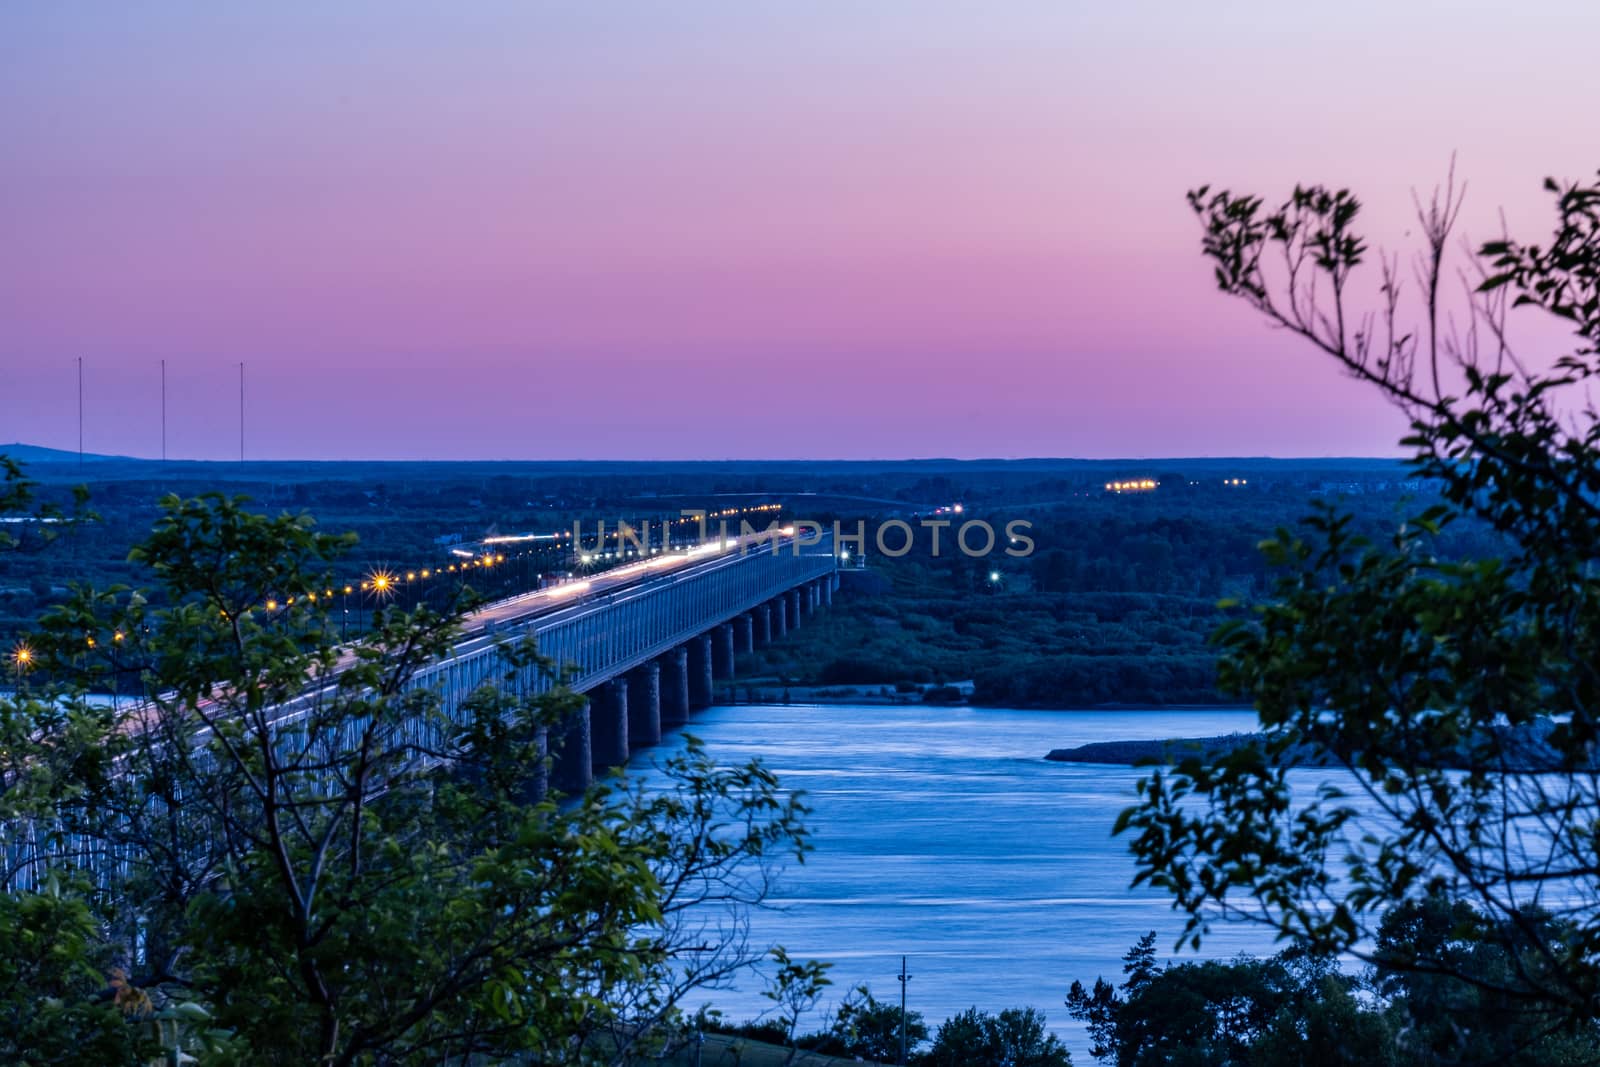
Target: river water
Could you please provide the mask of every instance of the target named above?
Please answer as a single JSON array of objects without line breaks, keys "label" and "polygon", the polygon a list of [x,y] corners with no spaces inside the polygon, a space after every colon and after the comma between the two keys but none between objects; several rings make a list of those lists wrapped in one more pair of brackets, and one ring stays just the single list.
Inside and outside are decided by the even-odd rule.
[{"label": "river water", "polygon": [[[1061,1003],[1073,979],[1120,978],[1121,957],[1143,933],[1156,929],[1160,950],[1170,951],[1184,922],[1158,891],[1128,888],[1135,868],[1124,844],[1109,833],[1117,812],[1133,802],[1137,768],[1045,762],[1047,750],[1102,740],[1211,736],[1254,728],[1250,711],[1032,711],[936,707],[734,706],[699,712],[690,729],[722,763],[761,757],[788,788],[805,790],[816,851],[782,874],[773,908],[751,917],[752,943],[784,945],[792,957],[831,960],[836,992],[866,982],[881,1000],[898,999],[900,955],[908,956],[909,1003],[933,1024],[965,1008],[1037,1007],[1073,1049],[1075,1062],[1089,1064],[1084,1037]],[[1244,951],[1270,955],[1274,947],[1260,928],[1226,925],[1201,946],[1204,956],[1228,957]],[[754,1017],[770,1006],[753,980],[709,998],[732,1019]],[[647,764],[683,744],[680,736],[641,758]]]}]

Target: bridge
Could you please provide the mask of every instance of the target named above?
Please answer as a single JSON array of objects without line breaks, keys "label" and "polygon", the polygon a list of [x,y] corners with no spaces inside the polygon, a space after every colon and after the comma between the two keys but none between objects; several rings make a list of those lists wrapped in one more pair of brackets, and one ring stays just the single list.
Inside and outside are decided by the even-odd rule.
[{"label": "bridge", "polygon": [[[783,637],[817,610],[831,604],[838,579],[831,535],[810,543],[789,533],[709,544],[686,555],[653,557],[607,572],[589,581],[570,583],[492,604],[469,617],[469,635],[448,657],[419,672],[413,684],[437,688],[448,711],[474,691],[504,674],[497,645],[508,637],[532,636],[540,653],[565,668],[564,684],[589,698],[551,740],[551,784],[566,793],[580,792],[597,772],[625,764],[633,752],[657,744],[666,729],[687,723],[692,711],[712,704],[716,682],[734,677],[736,657]],[[546,672],[532,672],[523,681],[535,693],[557,684]]]}]

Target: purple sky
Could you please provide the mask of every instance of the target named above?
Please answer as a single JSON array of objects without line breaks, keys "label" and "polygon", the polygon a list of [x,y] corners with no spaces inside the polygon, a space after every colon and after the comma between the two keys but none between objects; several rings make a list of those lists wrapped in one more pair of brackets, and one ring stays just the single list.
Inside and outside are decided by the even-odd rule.
[{"label": "purple sky", "polygon": [[72,4],[20,0],[0,7],[0,439],[76,448],[75,358],[85,359],[89,450],[158,454],[158,360],[168,359],[171,455],[222,459],[237,455],[236,363],[249,364],[252,458],[629,458],[1392,454],[1400,426],[1378,399],[1213,292],[1182,192],[1207,180],[1281,195],[1296,179],[1354,186],[1368,202],[1376,238],[1403,242],[1412,187],[1434,184],[1454,150],[1470,186],[1466,232],[1487,236],[1502,205],[1514,231],[1542,236],[1549,218],[1540,179],[1591,175],[1598,165],[1600,3],[1209,2],[1142,3],[875,1],[605,3]]}]

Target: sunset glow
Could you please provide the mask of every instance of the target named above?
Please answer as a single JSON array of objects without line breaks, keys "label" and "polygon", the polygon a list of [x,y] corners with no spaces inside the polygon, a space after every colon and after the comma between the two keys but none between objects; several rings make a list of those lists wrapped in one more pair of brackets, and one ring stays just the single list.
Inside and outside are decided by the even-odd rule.
[{"label": "sunset glow", "polygon": [[0,171],[1,439],[76,447],[75,359],[85,360],[86,448],[103,453],[159,454],[159,359],[168,360],[170,452],[176,457],[237,458],[237,363],[249,365],[248,451],[252,458],[718,458],[954,455],[1393,454],[1401,423],[1366,392],[1213,292],[1183,193],[1201,182],[1232,183],[1280,196],[1297,180],[1352,185],[1368,200],[1375,238],[1404,245],[1413,189],[1439,179],[1453,151],[1470,186],[1465,232],[1489,235],[1503,205],[1510,225],[1541,236],[1549,226],[1543,176],[1583,177],[1597,166],[1590,114],[1600,83],[1589,49],[1600,34],[1600,8],[1583,0],[1531,5],[1457,4],[1445,21],[1422,5],[1179,4],[903,4],[439,5],[372,1],[337,5],[7,5],[0,20],[0,130],[8,161]]}]

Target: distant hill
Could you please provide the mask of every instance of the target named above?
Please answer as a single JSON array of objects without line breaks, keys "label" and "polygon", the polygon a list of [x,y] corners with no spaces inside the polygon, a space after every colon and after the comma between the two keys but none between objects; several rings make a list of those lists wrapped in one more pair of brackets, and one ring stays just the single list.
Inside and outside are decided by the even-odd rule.
[{"label": "distant hill", "polygon": [[[80,459],[78,452],[19,443],[0,444],[0,455],[5,455],[21,463],[77,463]],[[134,457],[118,456],[90,453],[84,453],[82,457],[83,463],[95,462],[118,461],[122,462],[137,461]]]}]

